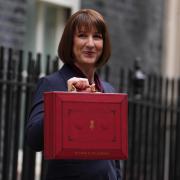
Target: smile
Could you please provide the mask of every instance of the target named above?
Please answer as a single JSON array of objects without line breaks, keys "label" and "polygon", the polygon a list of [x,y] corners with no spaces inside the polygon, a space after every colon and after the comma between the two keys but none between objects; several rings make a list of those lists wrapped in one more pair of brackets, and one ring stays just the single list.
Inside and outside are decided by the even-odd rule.
[{"label": "smile", "polygon": [[84,53],[85,55],[89,55],[90,56],[95,54],[95,52],[91,51],[85,51]]}]

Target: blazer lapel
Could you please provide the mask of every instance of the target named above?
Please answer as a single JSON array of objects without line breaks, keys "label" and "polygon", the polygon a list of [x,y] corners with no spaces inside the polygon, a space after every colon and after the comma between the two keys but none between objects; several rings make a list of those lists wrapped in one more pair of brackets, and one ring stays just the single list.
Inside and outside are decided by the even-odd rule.
[{"label": "blazer lapel", "polygon": [[64,81],[66,85],[66,89],[67,87],[67,80],[71,78],[76,76],[76,73],[69,65],[65,64],[63,66],[59,71],[60,74]]}]

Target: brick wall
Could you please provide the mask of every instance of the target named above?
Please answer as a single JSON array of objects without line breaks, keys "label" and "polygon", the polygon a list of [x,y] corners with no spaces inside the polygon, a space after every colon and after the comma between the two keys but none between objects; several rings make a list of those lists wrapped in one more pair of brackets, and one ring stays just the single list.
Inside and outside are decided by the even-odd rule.
[{"label": "brick wall", "polygon": [[27,19],[26,16],[26,7],[27,5],[26,0],[0,0],[0,45],[6,46],[7,47],[18,48],[22,48],[23,46],[26,29],[25,23]]},{"label": "brick wall", "polygon": [[[162,56],[162,38],[163,30],[162,32],[163,12],[163,0],[148,0],[150,1],[139,0],[82,0],[82,7],[87,8],[91,8],[95,9],[99,11],[104,15],[106,20],[109,27],[110,35],[112,42],[112,55],[109,63],[111,66],[112,72],[112,76],[111,80],[113,84],[117,84],[119,73],[119,68],[121,67],[132,68],[135,57],[140,56],[143,60],[142,64],[144,72],[157,72],[157,73],[161,70]],[[0,44],[8,47],[23,48],[25,38],[26,28],[26,23],[28,23],[27,14],[27,0],[0,0]]]},{"label": "brick wall", "polygon": [[142,59],[142,67],[145,72],[154,72],[158,73],[161,69],[162,55],[162,41],[163,7],[163,0],[151,0],[147,1],[141,0],[110,0],[112,1],[104,0],[82,0],[82,8],[93,8],[99,11],[104,15],[109,27],[110,34],[112,42],[112,54],[111,59],[109,63],[113,69],[111,81],[115,84],[117,84],[119,73],[119,68],[122,67],[132,68],[135,57],[140,56]]}]

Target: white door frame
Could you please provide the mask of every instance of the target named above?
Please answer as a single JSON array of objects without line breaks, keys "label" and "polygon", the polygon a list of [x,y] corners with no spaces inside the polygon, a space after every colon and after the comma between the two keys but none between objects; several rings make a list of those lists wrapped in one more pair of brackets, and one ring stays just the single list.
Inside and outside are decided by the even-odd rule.
[{"label": "white door frame", "polygon": [[[80,6],[80,0],[37,0],[37,4],[38,10],[36,28],[36,38],[35,42],[36,46],[36,52],[41,53],[43,52],[44,48],[44,32],[45,14],[44,16],[45,10],[45,3],[46,3],[58,6],[61,8],[68,8],[71,10],[71,14],[72,14],[78,10],[79,10]],[[66,18],[63,16],[63,12],[59,12],[59,13],[61,16],[58,20],[61,27],[56,29],[59,32],[54,32],[59,35],[63,30]],[[59,41],[59,38],[55,38],[58,40],[56,41]],[[59,43],[57,42],[56,42],[57,45]]]},{"label": "white door frame", "polygon": [[165,3],[165,13],[164,30],[165,28],[164,35],[164,45],[163,54],[162,69],[162,73],[166,76],[171,78],[175,78],[180,76],[180,1],[178,0],[166,0]]}]

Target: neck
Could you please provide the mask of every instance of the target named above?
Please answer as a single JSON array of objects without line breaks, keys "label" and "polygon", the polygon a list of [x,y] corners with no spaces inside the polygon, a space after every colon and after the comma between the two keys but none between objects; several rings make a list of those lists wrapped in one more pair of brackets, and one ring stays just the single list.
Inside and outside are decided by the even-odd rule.
[{"label": "neck", "polygon": [[94,79],[95,69],[94,67],[87,66],[83,66],[83,67],[80,65],[75,63],[75,66],[77,66],[87,78],[90,84],[91,82],[91,84],[94,83]]}]

